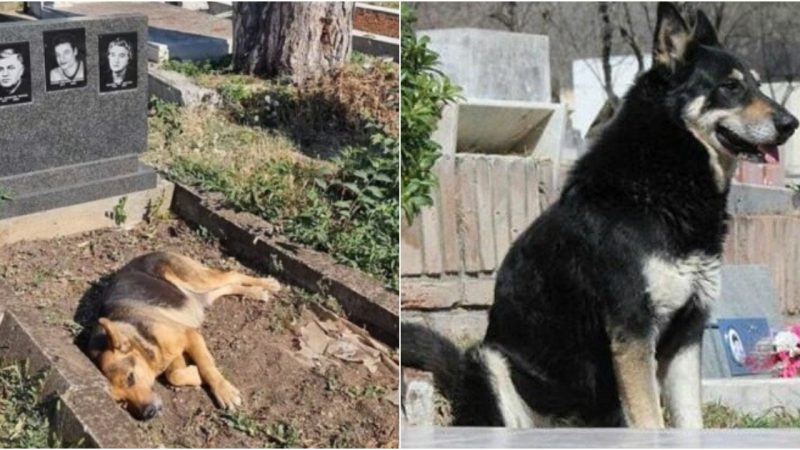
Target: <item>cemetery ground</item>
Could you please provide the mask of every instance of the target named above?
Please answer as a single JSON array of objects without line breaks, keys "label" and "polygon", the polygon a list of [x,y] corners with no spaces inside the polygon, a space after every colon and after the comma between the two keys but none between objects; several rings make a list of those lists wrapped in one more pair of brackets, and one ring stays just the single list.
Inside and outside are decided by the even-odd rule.
[{"label": "cemetery ground", "polygon": [[[226,61],[197,64],[171,61],[166,67],[189,75],[196,83],[218,91],[224,102],[217,108],[183,108],[157,100],[151,102],[147,153],[141,158],[175,182],[193,187],[203,199],[213,198],[220,207],[247,213],[264,238],[278,238],[329,254],[339,262],[369,274],[395,296],[398,279],[398,228],[397,65],[356,54],[351,64],[316,83],[298,88],[281,81],[267,81],[229,73]],[[259,446],[390,447],[398,445],[397,354],[342,318],[348,315],[334,297],[316,295],[292,286],[267,304],[247,299],[223,298],[210,309],[202,331],[221,370],[244,394],[244,408],[232,414],[216,408],[206,391],[199,389],[171,389],[157,383],[157,390],[164,400],[163,414],[149,422],[135,422],[138,441],[125,443],[134,446],[248,447]],[[92,305],[110,275],[133,257],[157,249],[177,251],[213,267],[250,271],[229,256],[206,227],[191,228],[179,218],[151,213],[146,222],[133,228],[120,227],[63,238],[17,243],[1,248],[0,284],[6,283],[12,291],[7,311],[26,310],[37,316],[54,339],[81,344],[86,328],[94,321]],[[37,399],[43,374],[20,369],[20,361],[0,361],[0,403],[8,406],[0,420],[0,446],[83,445],[50,434],[46,417],[54,406],[52,397]],[[313,352],[332,335],[349,337],[364,352],[357,362]],[[121,201],[111,213],[122,226],[126,219],[125,203]]]},{"label": "cemetery ground", "polygon": [[[318,322],[342,327],[340,320],[329,322],[317,306],[337,311],[336,300],[285,285],[286,289],[268,303],[246,298],[224,297],[210,307],[202,332],[221,370],[243,393],[244,407],[232,413],[218,409],[204,389],[169,388],[157,382],[156,390],[165,402],[161,415],[148,422],[135,422],[146,441],[130,443],[137,446],[200,447],[310,446],[317,447],[380,447],[397,445],[397,375],[392,352],[374,341],[376,353],[365,363],[355,363],[320,354],[321,364],[314,365],[300,356],[298,343]],[[10,308],[29,308],[62,339],[80,342],[87,337],[83,330],[95,322],[99,296],[111,273],[137,255],[160,249],[178,252],[216,268],[254,273],[229,256],[206,232],[189,228],[183,221],[167,217],[154,219],[129,231],[102,230],[54,240],[22,242],[1,248],[0,255],[6,263],[0,276],[16,294]],[[58,446],[58,441],[47,444],[46,421],[31,404],[42,376],[18,370],[16,365],[0,363],[0,404],[9,405],[0,418],[0,447]]]},{"label": "cemetery ground", "polygon": [[216,90],[222,97],[223,106],[218,109],[179,109],[175,105],[154,101],[151,110],[149,150],[142,158],[179,182],[224,194],[229,204],[237,209],[254,213],[274,225],[276,233],[283,234],[291,240],[331,254],[342,262],[359,268],[382,280],[391,288],[397,288],[399,267],[398,232],[399,155],[398,140],[398,65],[357,53],[350,64],[317,82],[298,89],[283,81],[270,81],[229,73],[227,61],[198,63],[171,61],[165,67],[188,76],[200,86]]}]

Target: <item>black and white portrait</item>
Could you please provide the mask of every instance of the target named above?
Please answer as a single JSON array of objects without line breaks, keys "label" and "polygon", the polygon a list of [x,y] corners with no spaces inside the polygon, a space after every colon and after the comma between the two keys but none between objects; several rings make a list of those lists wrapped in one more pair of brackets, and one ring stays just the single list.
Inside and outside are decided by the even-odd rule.
[{"label": "black and white portrait", "polygon": [[100,92],[110,92],[122,90],[135,89],[137,84],[137,37],[136,33],[124,33],[120,34],[99,35]]},{"label": "black and white portrait", "polygon": [[25,42],[20,43],[0,44],[0,106],[30,102],[32,100],[31,89],[31,81],[29,63],[30,63],[29,44]]},{"label": "black and white portrait", "polygon": [[85,57],[85,29],[70,29],[44,32],[43,40],[44,44],[44,55],[47,91],[51,91],[86,86],[87,80]]}]

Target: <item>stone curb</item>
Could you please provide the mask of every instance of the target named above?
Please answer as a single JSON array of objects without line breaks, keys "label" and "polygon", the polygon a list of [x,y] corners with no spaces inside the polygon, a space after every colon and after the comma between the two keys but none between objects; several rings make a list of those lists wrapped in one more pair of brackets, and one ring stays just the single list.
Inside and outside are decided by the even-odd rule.
[{"label": "stone curb", "polygon": [[395,62],[399,62],[400,54],[400,39],[382,36],[354,29],[351,33],[352,41],[352,50],[369,55],[379,57],[391,57]]},{"label": "stone curb", "polygon": [[148,68],[149,80],[149,92],[151,96],[155,96],[163,101],[180,104],[180,106],[195,107],[203,105],[214,106],[218,106],[221,102],[221,98],[218,93],[212,90],[198,86],[191,81],[188,77],[176,72],[159,68],[152,65]]},{"label": "stone curb", "polygon": [[354,7],[360,9],[376,13],[381,13],[385,15],[392,16],[399,19],[400,15],[400,10],[391,8],[374,5],[367,3],[360,2],[356,2]]},{"label": "stone curb", "polygon": [[199,194],[187,187],[176,183],[171,209],[187,222],[204,227],[215,236],[238,258],[277,273],[292,283],[314,292],[328,294],[338,299],[349,320],[365,328],[376,338],[393,347],[397,347],[399,330],[398,295],[385,289],[381,283],[360,271],[337,263],[329,255],[304,248],[288,242],[266,237],[258,230],[248,230],[237,224],[236,217],[246,217],[249,224],[255,216],[248,213],[239,213],[229,210],[215,210],[207,205]]},{"label": "stone curb", "polygon": [[81,440],[81,446],[104,448],[118,448],[141,447],[146,441],[133,422],[132,418],[113,401],[106,391],[107,382],[86,356],[71,342],[47,333],[46,327],[35,309],[9,308],[0,320],[0,360],[27,360],[31,371],[49,370],[42,393],[44,397],[53,395],[58,397],[60,403],[51,420],[51,427],[66,443],[77,443]]}]

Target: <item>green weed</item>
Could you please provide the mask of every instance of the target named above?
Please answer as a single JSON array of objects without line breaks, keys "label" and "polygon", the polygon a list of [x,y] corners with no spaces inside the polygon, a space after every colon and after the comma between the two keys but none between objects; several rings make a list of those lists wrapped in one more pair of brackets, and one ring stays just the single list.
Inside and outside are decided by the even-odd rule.
[{"label": "green weed", "polygon": [[269,426],[266,434],[273,443],[273,447],[280,448],[294,448],[301,447],[300,436],[301,438],[300,431],[291,424],[283,422],[279,422]]},{"label": "green weed", "polygon": [[163,134],[163,141],[166,148],[170,148],[175,139],[183,133],[181,117],[181,109],[177,104],[164,101],[155,97],[151,97],[149,108],[151,117],[155,119],[151,121],[151,126]]},{"label": "green weed", "polygon": [[229,70],[231,67],[231,55],[214,60],[192,61],[183,61],[179,59],[170,59],[162,64],[162,68],[180,73],[189,77],[196,77],[200,75],[205,75]]},{"label": "green weed", "polygon": [[12,200],[14,199],[14,195],[12,191],[6,188],[0,187],[0,202],[5,201]]},{"label": "green weed", "polygon": [[719,403],[705,404],[703,408],[704,428],[800,428],[800,410],[791,411],[787,409],[780,407],[773,408],[761,414],[753,414],[741,413],[732,408]]},{"label": "green weed", "polygon": [[0,447],[7,448],[43,448],[66,447],[65,443],[51,431],[48,415],[48,410],[53,407],[52,399],[42,399],[42,390],[47,374],[44,370],[31,375],[27,362],[13,363],[9,364],[0,362]]},{"label": "green weed", "polygon": [[128,196],[124,196],[119,199],[117,203],[113,208],[111,214],[114,221],[117,226],[121,226],[126,222],[128,217],[126,209],[127,197]]},{"label": "green weed", "polygon": [[241,432],[251,437],[259,437],[268,439],[267,446],[275,448],[294,448],[301,447],[301,434],[299,430],[289,423],[283,422],[274,423],[268,426],[263,425],[255,419],[241,412],[222,412],[221,416],[223,423],[233,429]]}]

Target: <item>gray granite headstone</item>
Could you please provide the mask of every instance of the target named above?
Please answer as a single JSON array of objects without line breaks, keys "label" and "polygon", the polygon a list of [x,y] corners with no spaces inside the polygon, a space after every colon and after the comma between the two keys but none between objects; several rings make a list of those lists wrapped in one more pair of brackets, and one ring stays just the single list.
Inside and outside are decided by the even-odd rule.
[{"label": "gray granite headstone", "polygon": [[711,318],[707,326],[703,341],[703,377],[708,378],[725,378],[731,376],[730,371],[720,339],[717,324],[717,318],[752,318],[765,317],[771,328],[777,328],[782,326],[783,320],[780,313],[778,295],[767,267],[762,265],[723,265],[722,270],[722,288],[721,297],[717,303],[713,305]]},{"label": "gray granite headstone", "polygon": [[453,82],[463,88],[462,95],[469,99],[505,100],[541,102],[550,103],[551,97],[549,55],[549,41],[547,36],[491,30],[464,28],[419,30],[417,35],[430,37],[429,47],[439,54],[441,70],[450,77]]},{"label": "gray granite headstone", "polygon": [[[0,23],[0,169],[0,188],[11,193],[12,200],[0,202],[0,219],[143,190],[155,187],[156,174],[139,163],[138,155],[147,148],[147,18],[140,15],[93,17]],[[3,84],[3,50],[9,47],[27,49],[23,62],[29,97],[20,98],[8,93]],[[54,78],[60,67],[55,55],[58,38],[66,35],[71,38],[79,35],[83,41],[77,51],[85,79],[80,82]],[[109,58],[112,52],[124,56],[112,62]],[[15,60],[6,53],[6,62]],[[117,79],[110,74],[116,68]]]}]

